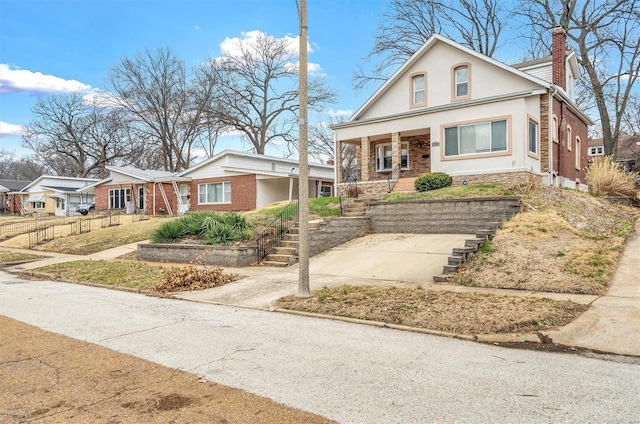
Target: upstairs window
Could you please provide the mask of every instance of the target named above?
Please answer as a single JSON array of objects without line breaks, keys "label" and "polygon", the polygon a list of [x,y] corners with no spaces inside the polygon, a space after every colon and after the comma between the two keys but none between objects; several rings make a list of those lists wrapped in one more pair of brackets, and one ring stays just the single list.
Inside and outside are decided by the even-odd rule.
[{"label": "upstairs window", "polygon": [[470,64],[463,64],[453,68],[453,100],[465,99],[470,97]]},{"label": "upstairs window", "polygon": [[602,146],[595,146],[589,148],[589,153],[588,151],[589,156],[593,156],[604,155],[604,147]]},{"label": "upstairs window", "polygon": [[558,120],[557,116],[553,115],[552,122],[552,137],[553,141],[557,143],[558,141],[558,128],[559,130],[558,124]]},{"label": "upstairs window", "polygon": [[412,76],[411,81],[411,107],[420,106],[425,106],[427,102],[426,101],[426,73],[421,73]]}]

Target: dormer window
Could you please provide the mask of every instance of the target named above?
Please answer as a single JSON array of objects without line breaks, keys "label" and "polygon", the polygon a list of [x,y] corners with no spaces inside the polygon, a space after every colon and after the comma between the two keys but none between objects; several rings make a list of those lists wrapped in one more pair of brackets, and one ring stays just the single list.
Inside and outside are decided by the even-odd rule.
[{"label": "dormer window", "polygon": [[461,64],[453,67],[453,75],[452,100],[459,100],[466,99],[470,97],[470,64]]},{"label": "dormer window", "polygon": [[426,97],[426,73],[421,73],[415,74],[411,77],[411,107],[424,106],[427,104]]}]

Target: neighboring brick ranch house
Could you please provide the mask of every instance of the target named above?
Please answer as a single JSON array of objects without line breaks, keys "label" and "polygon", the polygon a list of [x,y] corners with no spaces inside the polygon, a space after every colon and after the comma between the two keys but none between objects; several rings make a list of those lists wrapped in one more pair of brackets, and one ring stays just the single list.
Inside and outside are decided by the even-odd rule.
[{"label": "neighboring brick ranch house", "polygon": [[[574,82],[579,75],[575,53],[566,51],[566,34],[560,27],[553,30],[553,54],[540,60],[509,66],[474,51],[439,35],[433,36],[366,101],[347,122],[333,125],[337,165],[342,163],[341,148],[344,143],[355,145],[358,151],[358,191],[371,193],[388,191],[388,181],[414,178],[425,172],[446,172],[454,178],[454,184],[484,182],[508,182],[526,180],[531,174],[550,184],[584,188],[585,170],[587,163],[587,126],[593,123],[574,103]],[[336,180],[339,190],[348,187],[341,174],[341,166],[336,166]]]},{"label": "neighboring brick ranch house", "polygon": [[20,214],[37,214],[61,216],[65,216],[76,215],[75,209],[77,205],[93,202],[94,196],[93,190],[89,189],[82,192],[80,190],[93,184],[99,180],[94,179],[43,175],[21,189],[19,192],[15,193],[20,199],[15,201],[20,203],[22,209]]},{"label": "neighboring brick ranch house", "polygon": [[21,214],[23,209],[22,202],[22,196],[17,193],[28,185],[31,181],[18,180],[0,179],[0,212],[7,212],[15,214]]},{"label": "neighboring brick ranch house", "polygon": [[[190,210],[241,211],[252,210],[273,202],[295,198],[298,191],[298,161],[230,150],[226,150],[184,171],[177,173],[149,170],[142,170],[132,167],[105,167],[110,173],[109,177],[86,189],[95,189],[96,197],[96,210],[123,210],[127,213],[146,211],[154,215],[171,215],[182,214]],[[309,164],[309,197],[333,196],[334,166],[318,164]]]},{"label": "neighboring brick ranch house", "polygon": [[[618,139],[616,157],[616,161],[622,164],[628,170],[640,170],[640,134],[630,135],[620,136]],[[604,145],[602,139],[593,139],[588,141],[588,156],[591,157],[604,155]]]}]

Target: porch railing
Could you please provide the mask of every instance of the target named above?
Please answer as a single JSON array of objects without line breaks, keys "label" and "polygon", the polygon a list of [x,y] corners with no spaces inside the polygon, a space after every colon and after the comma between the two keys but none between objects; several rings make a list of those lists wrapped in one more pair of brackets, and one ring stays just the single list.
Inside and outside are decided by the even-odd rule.
[{"label": "porch railing", "polygon": [[257,263],[261,262],[273,248],[276,244],[280,242],[285,234],[298,223],[299,219],[298,212],[298,199],[294,199],[270,222],[266,226],[260,235],[256,238],[257,256]]}]

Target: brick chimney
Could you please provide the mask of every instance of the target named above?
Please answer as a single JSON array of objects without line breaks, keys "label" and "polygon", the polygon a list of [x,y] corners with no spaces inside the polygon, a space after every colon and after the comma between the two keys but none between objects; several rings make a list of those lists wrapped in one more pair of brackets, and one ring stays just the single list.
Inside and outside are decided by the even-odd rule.
[{"label": "brick chimney", "polygon": [[566,91],[566,66],[565,62],[566,52],[566,33],[562,27],[554,27],[552,30],[552,82]]}]

